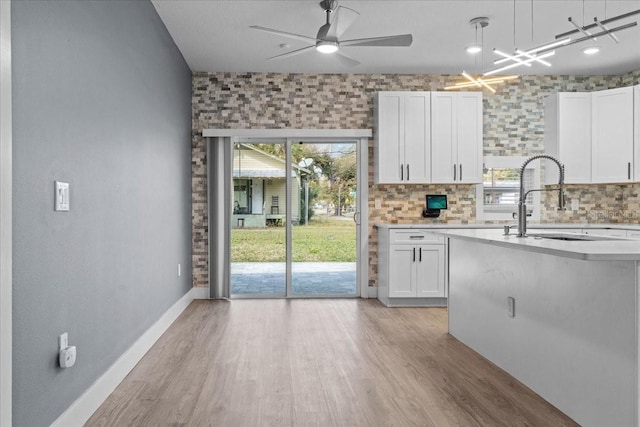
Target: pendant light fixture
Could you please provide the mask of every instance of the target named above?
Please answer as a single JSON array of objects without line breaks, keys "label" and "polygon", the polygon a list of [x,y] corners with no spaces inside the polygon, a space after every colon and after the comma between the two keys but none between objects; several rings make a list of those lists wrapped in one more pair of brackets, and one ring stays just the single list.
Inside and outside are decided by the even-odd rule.
[{"label": "pendant light fixture", "polygon": [[[486,17],[478,17],[470,20],[469,24],[475,27],[475,44],[469,45],[466,49],[467,53],[474,55],[481,52],[483,48],[482,44],[483,42],[483,34],[484,28],[488,26],[490,20]],[[479,25],[481,30],[482,36],[482,42],[480,45],[478,42],[478,27]]]},{"label": "pendant light fixture", "polygon": [[[513,0],[513,42],[515,53],[511,54],[506,53],[498,49],[493,49],[494,53],[502,57],[494,61],[494,64],[499,65],[505,63],[507,64],[484,73],[485,76],[491,75],[513,68],[521,66],[531,67],[534,64],[540,64],[551,68],[551,63],[543,59],[553,56],[555,53],[554,48],[568,44],[572,40],[568,37],[527,50],[518,49],[516,46],[516,2]],[[531,15],[532,39],[533,41],[533,2],[532,0]]]},{"label": "pendant light fixture", "polygon": [[[504,76],[488,79],[484,79],[480,77],[475,77],[475,78],[463,70],[461,74],[466,80],[444,88],[446,90],[462,89],[471,87],[484,88],[495,94],[496,90],[492,85],[496,85],[505,81],[517,78],[519,76]],[[470,20],[470,24],[476,28],[476,44],[468,47],[466,52],[474,54],[482,52],[484,47],[484,28],[489,25],[489,19],[486,17],[479,17]],[[477,28],[479,25],[481,29],[481,43],[478,45],[477,38]],[[481,59],[480,71],[481,73],[484,61],[484,55]],[[469,51],[471,47],[477,47],[473,51]]]},{"label": "pendant light fixture", "polygon": [[[571,16],[567,19],[576,29],[554,36],[557,39],[580,33],[584,36],[571,41],[568,45],[579,43],[586,41],[591,41],[595,44],[586,48],[582,51],[588,55],[592,55],[596,53],[600,50],[600,46],[597,40],[598,37],[606,36],[614,42],[619,44],[620,40],[615,33],[627,29],[637,26],[637,22],[632,22],[618,26],[610,29],[606,24],[628,18],[635,15],[640,14],[640,9],[609,18],[605,18],[604,20],[600,20],[596,17],[593,18],[594,24],[580,26],[574,22]],[[596,33],[590,32],[592,30],[600,30]],[[606,1],[605,3],[605,11],[606,9]]]}]

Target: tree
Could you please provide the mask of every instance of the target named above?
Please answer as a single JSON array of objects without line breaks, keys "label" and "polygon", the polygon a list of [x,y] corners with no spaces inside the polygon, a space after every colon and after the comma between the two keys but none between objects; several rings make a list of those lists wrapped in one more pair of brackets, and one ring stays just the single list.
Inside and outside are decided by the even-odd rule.
[{"label": "tree", "polygon": [[[312,172],[306,179],[310,182],[309,206],[304,206],[304,187],[301,191],[301,208],[302,218],[307,208],[310,219],[313,214],[312,206],[319,197],[333,204],[336,208],[334,215],[341,216],[344,206],[354,205],[354,198],[352,194],[356,188],[356,180],[357,170],[355,148],[355,144],[331,144],[299,143],[291,145],[291,163],[297,165],[305,159],[312,159],[311,165],[306,168]],[[285,144],[255,144],[259,149],[281,159],[286,159]]]},{"label": "tree", "polygon": [[335,212],[335,216],[341,216],[344,206],[352,205],[354,202],[351,192],[355,191],[357,170],[355,149],[350,146],[344,150],[322,159],[325,161],[323,173],[326,178],[325,184],[323,188],[325,198],[330,201],[336,207]]},{"label": "tree", "polygon": [[300,191],[300,211],[302,214],[300,220],[300,224],[305,224],[306,226],[305,210],[307,210],[307,216],[309,221],[311,220],[315,213],[312,207],[314,206],[315,202],[319,195],[319,190],[317,186],[309,185],[308,206],[305,203],[305,190],[304,185]]}]

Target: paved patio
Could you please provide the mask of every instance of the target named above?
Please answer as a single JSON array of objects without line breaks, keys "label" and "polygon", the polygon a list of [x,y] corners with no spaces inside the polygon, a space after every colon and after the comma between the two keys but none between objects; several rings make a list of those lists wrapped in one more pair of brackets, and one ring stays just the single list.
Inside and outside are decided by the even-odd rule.
[{"label": "paved patio", "polygon": [[[292,294],[302,296],[325,295],[356,295],[356,263],[334,262],[299,262],[292,264]],[[285,276],[285,263],[249,262],[231,263],[231,295],[263,295],[284,296],[286,287]]]}]

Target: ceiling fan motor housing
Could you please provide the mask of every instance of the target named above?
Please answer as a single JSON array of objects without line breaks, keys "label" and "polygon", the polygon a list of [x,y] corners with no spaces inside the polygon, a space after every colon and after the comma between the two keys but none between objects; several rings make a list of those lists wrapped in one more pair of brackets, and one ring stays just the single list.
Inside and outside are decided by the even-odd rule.
[{"label": "ceiling fan motor housing", "polygon": [[325,11],[334,11],[337,9],[338,5],[338,1],[336,0],[323,0],[319,3],[321,8]]}]

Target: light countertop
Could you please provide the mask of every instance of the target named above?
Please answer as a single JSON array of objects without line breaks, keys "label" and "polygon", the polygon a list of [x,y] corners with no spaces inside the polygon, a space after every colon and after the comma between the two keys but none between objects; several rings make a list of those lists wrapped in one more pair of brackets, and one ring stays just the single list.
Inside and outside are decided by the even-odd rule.
[{"label": "light countertop", "polygon": [[[513,222],[508,224],[450,224],[444,223],[432,224],[428,223],[420,224],[400,224],[378,223],[373,224],[376,228],[395,229],[498,229],[502,230],[504,225],[514,225],[517,223]],[[632,230],[640,231],[640,224],[602,224],[552,223],[527,223],[527,230],[540,229],[609,229]]]},{"label": "light countertop", "polygon": [[[517,237],[513,231],[510,235],[504,235],[503,229],[472,228],[460,229],[453,229],[447,226],[447,230],[438,231],[451,239],[459,239],[480,242],[490,245],[506,247],[519,250],[523,250],[577,259],[592,261],[635,261],[640,260],[640,240],[623,240],[577,241],[568,241],[537,238],[531,236],[524,238]],[[552,228],[545,225],[547,229]],[[593,228],[604,228],[601,226]]]}]

